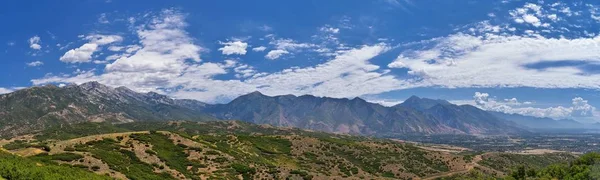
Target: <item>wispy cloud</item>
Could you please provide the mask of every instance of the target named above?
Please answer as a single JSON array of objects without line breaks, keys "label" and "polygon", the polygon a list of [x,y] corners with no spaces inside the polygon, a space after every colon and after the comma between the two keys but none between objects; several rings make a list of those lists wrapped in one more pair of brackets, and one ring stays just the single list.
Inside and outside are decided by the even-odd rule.
[{"label": "wispy cloud", "polygon": [[31,62],[25,64],[30,67],[35,67],[43,65],[44,63],[40,61],[35,61]]}]

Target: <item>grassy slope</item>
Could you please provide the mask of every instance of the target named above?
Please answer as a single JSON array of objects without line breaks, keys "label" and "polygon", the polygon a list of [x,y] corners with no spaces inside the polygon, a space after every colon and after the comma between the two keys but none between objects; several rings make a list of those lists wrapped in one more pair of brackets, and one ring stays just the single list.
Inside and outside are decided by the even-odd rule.
[{"label": "grassy slope", "polygon": [[[36,136],[40,142],[33,142],[29,144],[44,144],[51,146],[58,141],[96,134],[150,130],[150,133],[139,133],[105,139],[97,139],[65,148],[76,154],[87,154],[106,163],[110,169],[121,173],[131,179],[177,179],[178,173],[189,179],[211,178],[218,179],[230,179],[241,177],[248,179],[278,179],[292,177],[309,179],[315,177],[327,178],[336,177],[380,178],[384,177],[405,179],[427,176],[464,169],[469,160],[460,154],[444,153],[424,150],[409,144],[404,144],[381,139],[330,134],[292,129],[274,128],[267,126],[259,126],[241,122],[232,122],[219,121],[202,123],[190,122],[162,123],[145,122],[115,125],[88,123],[66,127],[61,130],[48,130]],[[563,159],[548,161],[524,158],[507,158],[503,156],[494,156],[482,162],[501,163],[511,166],[522,163],[533,163],[537,165],[545,163],[557,162]],[[78,157],[72,154],[58,154],[51,157],[40,155],[29,159],[40,161],[65,163]],[[157,162],[147,162],[154,157]],[[502,171],[510,171],[510,169],[497,168]]]},{"label": "grassy slope", "polygon": [[[56,163],[40,161],[34,158],[24,158],[12,155],[4,152],[0,152],[0,177],[7,179],[37,179],[41,178],[48,179],[91,179],[89,180],[111,179],[107,176],[97,175],[89,171],[68,166],[57,165]],[[62,156],[59,158],[66,158],[66,156]]]}]

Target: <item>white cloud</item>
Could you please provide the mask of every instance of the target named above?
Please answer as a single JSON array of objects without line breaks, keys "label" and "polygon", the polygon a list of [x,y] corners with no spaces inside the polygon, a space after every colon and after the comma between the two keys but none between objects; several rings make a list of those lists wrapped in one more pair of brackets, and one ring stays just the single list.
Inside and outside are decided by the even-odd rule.
[{"label": "white cloud", "polygon": [[524,23],[525,22],[529,23],[537,27],[538,26],[542,25],[541,24],[540,20],[536,17],[536,16],[527,14],[523,16]]},{"label": "white cloud", "polygon": [[596,108],[587,103],[589,102],[580,97],[575,97],[577,98],[572,99],[572,111],[571,115],[577,117],[586,117],[593,116],[596,109]]},{"label": "white cloud", "polygon": [[273,45],[274,45],[276,49],[282,50],[293,51],[306,48],[315,47],[316,47],[316,45],[308,43],[299,43],[291,39],[275,39],[269,43]]},{"label": "white cloud", "polygon": [[72,49],[68,51],[62,56],[60,57],[60,61],[68,63],[84,63],[92,61],[92,56],[95,52],[99,50],[99,46],[101,46],[113,43],[122,41],[124,39],[120,36],[116,35],[101,35],[95,34],[84,37],[84,39],[88,40],[89,42],[85,44],[78,48]]},{"label": "white cloud", "polygon": [[262,31],[269,32],[267,31],[271,31],[274,29],[270,26],[266,25],[261,25],[263,26],[259,26],[258,29]]},{"label": "white cloud", "polygon": [[[354,97],[369,94],[375,94],[392,90],[411,87],[412,85],[381,70],[379,66],[369,63],[371,59],[391,49],[387,44],[376,44],[350,48],[336,52],[335,56],[323,59],[323,63],[302,68],[294,67],[274,72],[262,72],[249,65],[230,60],[226,60],[222,62],[202,62],[199,55],[205,49],[194,44],[192,39],[185,30],[186,25],[184,15],[172,10],[166,10],[158,15],[149,15],[149,19],[147,24],[138,26],[135,32],[139,41],[137,50],[132,50],[129,56],[119,58],[107,64],[103,70],[91,70],[79,71],[70,75],[48,75],[42,78],[32,80],[32,84],[59,83],[81,83],[89,81],[97,81],[112,86],[125,86],[138,91],[155,91],[168,94],[177,98],[190,98],[208,102],[222,102],[246,93],[258,90],[269,95],[296,94],[294,95],[311,94],[319,96],[342,97]],[[283,39],[273,41],[274,49],[284,51],[288,50],[297,52],[302,49],[312,47],[312,45]],[[237,79],[221,80],[213,77],[225,74],[233,74]],[[128,54],[127,50],[121,54]]]},{"label": "white cloud", "polygon": [[102,24],[106,24],[110,23],[107,18],[106,15],[106,13],[102,13],[102,15],[101,13],[98,19],[98,22]]},{"label": "white cloud", "polygon": [[31,62],[25,64],[30,67],[35,67],[43,65],[44,63],[40,61],[35,61]]},{"label": "white cloud", "polygon": [[246,78],[251,77],[257,73],[257,71],[251,66],[244,64],[239,66],[238,66],[234,68],[234,72],[237,74],[235,76],[238,78]]},{"label": "white cloud", "polygon": [[542,108],[528,107],[524,105],[531,105],[531,102],[527,102],[521,103],[515,98],[505,99],[504,102],[498,101],[487,93],[476,92],[473,97],[474,105],[485,110],[501,112],[513,114],[518,114],[537,117],[547,117],[557,119],[574,118],[576,119],[580,117],[589,117],[593,116],[597,113],[596,108],[587,103],[589,102],[580,97],[576,97],[572,99],[572,106],[568,107],[559,106],[553,107]]},{"label": "white cloud", "polygon": [[76,49],[72,49],[68,51],[62,56],[60,57],[60,61],[70,63],[81,63],[90,62],[92,58],[92,54],[98,49],[98,45],[96,44],[91,43],[87,43]]},{"label": "white cloud", "polygon": [[547,18],[553,21],[559,20],[558,19],[558,18],[556,14],[550,14],[552,15],[548,15]]},{"label": "white cloud", "polygon": [[42,48],[40,44],[41,43],[41,39],[40,37],[36,35],[36,36],[31,37],[28,41],[29,41],[30,47],[32,49],[36,50],[40,50]]},{"label": "white cloud", "polygon": [[223,52],[221,53],[224,55],[233,55],[231,54],[245,55],[247,52],[248,43],[243,42],[239,41],[234,41],[230,42],[224,42],[219,43],[226,46],[223,47],[218,49]]},{"label": "white cloud", "polygon": [[[141,25],[137,27],[136,33],[139,39],[139,44],[126,46],[125,51],[113,62],[106,65],[103,74],[95,75],[93,71],[78,74],[67,78],[59,76],[48,76],[42,79],[32,80],[33,84],[42,84],[50,82],[82,83],[89,81],[98,81],[109,85],[120,86],[126,86],[139,91],[145,91],[156,90],[157,87],[169,86],[168,81],[176,78],[181,75],[184,71],[193,69],[190,65],[186,64],[186,60],[192,60],[195,62],[201,62],[199,51],[200,52],[202,48],[192,43],[192,40],[183,29],[187,24],[183,21],[185,16],[172,10],[166,10],[157,15],[152,17],[148,24]],[[92,38],[94,41],[87,44],[110,44],[110,41],[103,41],[103,39]],[[75,59],[90,59],[87,53],[85,58],[72,58]],[[88,48],[92,50],[86,52],[94,52],[93,48]]]},{"label": "white cloud", "polygon": [[[389,64],[388,65],[389,68],[405,68],[408,66],[401,61],[402,60],[398,60],[396,61],[395,61]],[[397,57],[400,58],[404,58],[402,57]]]},{"label": "white cloud", "polygon": [[[555,16],[557,15],[551,16],[553,15],[546,15],[544,14],[545,12],[543,8],[539,5],[531,3],[526,3],[523,7],[514,9],[514,10],[509,11],[509,15],[512,17],[514,22],[519,23],[525,23],[530,24],[536,27],[543,26],[544,24],[541,19],[544,18],[551,19],[549,20],[555,21],[557,17]],[[545,25],[549,27],[549,24]]]},{"label": "white cloud", "polygon": [[16,87],[4,88],[0,87],[0,95],[2,94],[6,94],[19,90],[25,88],[23,87]]},{"label": "white cloud", "polygon": [[268,38],[271,38],[270,44],[274,46],[274,50],[269,51],[265,57],[266,58],[270,60],[274,60],[277,59],[283,55],[287,54],[291,54],[294,52],[300,52],[304,49],[313,48],[318,48],[319,46],[309,43],[300,43],[294,40],[290,39],[276,39],[275,40],[274,35],[267,35]]},{"label": "white cloud", "polygon": [[[427,72],[427,77],[415,84],[419,86],[470,87],[532,87],[555,88],[590,88],[595,89],[600,88],[600,74],[586,71],[580,67],[590,64],[600,64],[600,37],[568,39],[564,38],[526,37],[510,35],[501,35],[487,34],[483,36],[468,35],[461,33],[430,41],[434,47],[421,50],[407,50],[400,54],[399,58],[387,66],[394,67],[401,63],[411,70]],[[582,64],[574,66],[563,66],[559,63]]]},{"label": "white cloud", "polygon": [[570,8],[571,7],[565,7],[561,9],[560,12],[561,12],[568,16],[572,16],[573,14],[573,13]]},{"label": "white cloud", "polygon": [[405,101],[400,100],[390,99],[367,99],[365,100],[371,103],[374,103],[379,104],[383,106],[390,107],[397,105]]},{"label": "white cloud", "polygon": [[338,34],[340,30],[339,28],[335,28],[327,26],[323,26],[325,27],[322,27],[321,26],[320,31],[329,33]]},{"label": "white cloud", "polygon": [[109,45],[108,50],[116,52],[119,51],[123,50],[125,47],[119,46],[110,46]]},{"label": "white cloud", "polygon": [[12,92],[13,92],[13,90],[5,88],[1,88],[0,86],[0,94],[6,94]]},{"label": "white cloud", "polygon": [[264,46],[258,46],[260,47],[256,47],[252,49],[253,51],[257,52],[261,52],[266,50],[267,48]]},{"label": "white cloud", "polygon": [[92,35],[86,36],[85,39],[90,41],[90,43],[92,43],[100,45],[100,46],[110,44],[116,42],[120,42],[124,39],[120,36],[116,35],[104,35],[94,34]]},{"label": "white cloud", "polygon": [[267,53],[267,55],[265,55],[265,58],[272,60],[278,59],[280,57],[285,54],[289,54],[289,52],[285,50],[278,49],[276,50],[272,50]]}]

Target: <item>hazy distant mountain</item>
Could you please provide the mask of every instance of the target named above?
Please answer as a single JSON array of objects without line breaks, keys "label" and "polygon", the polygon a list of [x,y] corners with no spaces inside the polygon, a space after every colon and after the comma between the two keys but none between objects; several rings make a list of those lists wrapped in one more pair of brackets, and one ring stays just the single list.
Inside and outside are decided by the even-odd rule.
[{"label": "hazy distant mountain", "polygon": [[112,88],[96,82],[91,82],[78,85],[71,85],[64,87],[58,87],[50,85],[41,87],[34,87],[21,90],[8,94],[0,95],[0,136],[12,135],[44,129],[50,127],[90,121],[105,121],[118,123],[122,122],[141,121],[186,120],[214,119],[201,112],[184,107],[182,105],[192,107],[200,105],[183,100],[174,100],[166,96],[155,93],[138,93],[124,87]]},{"label": "hazy distant mountain", "polygon": [[511,121],[520,125],[521,126],[531,129],[545,129],[549,130],[554,129],[590,129],[595,127],[577,122],[577,121],[569,119],[556,120],[551,118],[543,118],[530,116],[526,116],[517,114],[510,114],[499,112],[489,112],[498,117]]},{"label": "hazy distant mountain", "polygon": [[434,118],[430,120],[435,120],[444,126],[454,129],[467,134],[509,134],[522,132],[522,130],[515,127],[515,124],[508,122],[474,106],[468,105],[456,105],[444,100],[435,100],[413,96],[398,106],[412,107],[425,113]]},{"label": "hazy distant mountain", "polygon": [[517,133],[523,131],[511,124],[484,111],[472,106],[458,106],[443,100],[434,100],[413,96],[403,103],[392,107],[385,107],[381,105],[368,102],[360,98],[348,99],[342,99],[322,97],[318,97],[307,95],[297,97],[292,95],[269,97],[258,92],[254,92],[237,98],[227,104],[208,106],[205,111],[221,119],[237,119],[259,124],[269,124],[277,126],[287,126],[331,132],[371,135],[382,135],[414,133],[430,133],[491,134],[498,134]]}]

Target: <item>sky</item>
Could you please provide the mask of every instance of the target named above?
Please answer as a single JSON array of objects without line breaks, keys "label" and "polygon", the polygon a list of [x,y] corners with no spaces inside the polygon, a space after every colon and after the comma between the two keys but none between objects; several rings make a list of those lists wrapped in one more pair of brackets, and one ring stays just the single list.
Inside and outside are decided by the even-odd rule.
[{"label": "sky", "polygon": [[496,1],[480,0],[328,0],[278,1],[272,0],[254,1],[232,0],[210,1],[94,0],[38,1],[0,1],[0,21],[4,24],[0,31],[0,94],[34,86],[52,84],[60,86],[95,81],[114,87],[123,86],[142,92],[154,91],[176,98],[194,99],[209,103],[225,103],[240,95],[258,90],[267,95],[306,94],[339,98],[359,97],[388,106],[396,104],[413,95],[430,98],[445,99],[458,104],[470,104],[486,110],[558,119],[573,119],[587,123],[600,122],[600,71],[600,1],[522,1],[512,0]]}]

